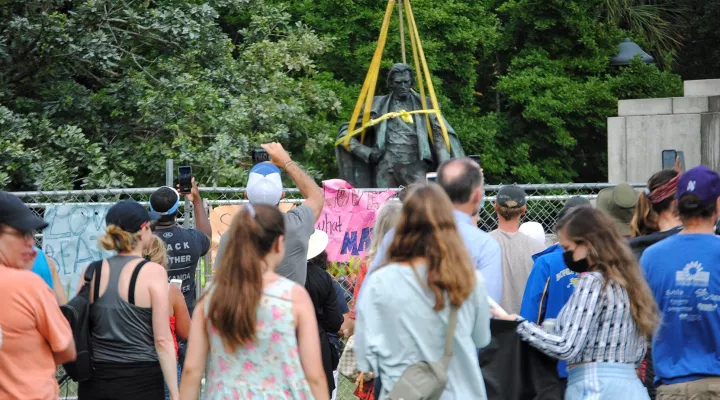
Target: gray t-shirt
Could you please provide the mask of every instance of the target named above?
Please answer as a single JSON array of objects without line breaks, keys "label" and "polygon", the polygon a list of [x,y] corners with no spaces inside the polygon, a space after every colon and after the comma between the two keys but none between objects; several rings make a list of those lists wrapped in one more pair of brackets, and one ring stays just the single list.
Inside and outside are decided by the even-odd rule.
[{"label": "gray t-shirt", "polygon": [[[297,283],[304,287],[307,275],[307,260],[308,244],[310,237],[314,231],[315,218],[312,208],[308,206],[301,206],[292,209],[284,214],[285,226],[285,255],[281,263],[276,269],[276,273]],[[227,235],[223,234],[220,241],[214,264],[217,269],[227,240]]]},{"label": "gray t-shirt", "polygon": [[500,244],[502,255],[502,266],[503,284],[502,297],[499,305],[506,311],[511,314],[519,314],[526,284],[533,265],[533,261],[532,256],[544,250],[545,246],[541,244],[536,240],[520,232],[512,233],[508,233],[497,229],[489,233]]}]

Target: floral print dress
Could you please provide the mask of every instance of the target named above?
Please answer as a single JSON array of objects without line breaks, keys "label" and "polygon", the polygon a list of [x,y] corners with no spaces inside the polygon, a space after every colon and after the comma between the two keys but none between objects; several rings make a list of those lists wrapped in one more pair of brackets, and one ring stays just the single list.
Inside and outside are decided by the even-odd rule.
[{"label": "floral print dress", "polygon": [[[256,342],[237,348],[235,352],[227,353],[221,338],[214,327],[208,324],[209,353],[206,388],[204,398],[211,400],[231,400],[252,399],[257,400],[314,399],[300,362],[291,298],[294,282],[282,277],[264,288],[264,293],[257,311]],[[207,316],[210,301],[208,297],[205,303],[205,312]],[[213,295],[212,288],[209,297]]]}]

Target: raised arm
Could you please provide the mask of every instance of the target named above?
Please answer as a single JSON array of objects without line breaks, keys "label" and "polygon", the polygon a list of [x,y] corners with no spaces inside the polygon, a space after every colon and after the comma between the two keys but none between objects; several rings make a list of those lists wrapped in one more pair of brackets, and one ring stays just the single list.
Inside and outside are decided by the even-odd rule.
[{"label": "raised arm", "polygon": [[192,186],[191,193],[186,196],[192,202],[194,210],[195,228],[199,231],[205,234],[208,238],[212,238],[212,231],[209,218],[204,206],[203,201],[194,177],[192,179]]},{"label": "raised arm", "polygon": [[273,163],[280,168],[285,170],[296,185],[305,199],[304,204],[312,208],[314,213],[316,223],[322,211],[324,204],[324,194],[321,188],[317,184],[314,179],[302,170],[299,165],[292,160],[289,155],[279,143],[262,144],[262,146],[270,156]]}]

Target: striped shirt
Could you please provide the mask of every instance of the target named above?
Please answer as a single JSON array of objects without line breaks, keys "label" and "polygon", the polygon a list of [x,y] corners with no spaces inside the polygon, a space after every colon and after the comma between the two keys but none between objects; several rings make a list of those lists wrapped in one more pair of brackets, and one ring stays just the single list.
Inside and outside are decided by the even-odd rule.
[{"label": "striped shirt", "polygon": [[524,321],[518,326],[517,331],[521,338],[548,355],[559,359],[568,361],[569,365],[580,363],[602,362],[638,364],[642,361],[647,347],[645,338],[638,330],[631,313],[629,296],[625,289],[611,280],[604,288],[604,280],[600,272],[590,272],[582,275],[572,295],[558,316],[554,330],[550,333],[530,322]]}]

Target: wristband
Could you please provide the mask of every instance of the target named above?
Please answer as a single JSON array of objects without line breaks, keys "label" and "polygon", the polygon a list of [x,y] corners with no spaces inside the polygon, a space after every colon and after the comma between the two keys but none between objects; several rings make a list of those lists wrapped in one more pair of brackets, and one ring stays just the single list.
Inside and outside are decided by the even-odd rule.
[{"label": "wristband", "polygon": [[289,165],[294,164],[298,165],[294,162],[296,161],[289,160],[291,161],[286,162],[284,166],[283,165],[283,170],[285,170],[286,171]]}]

